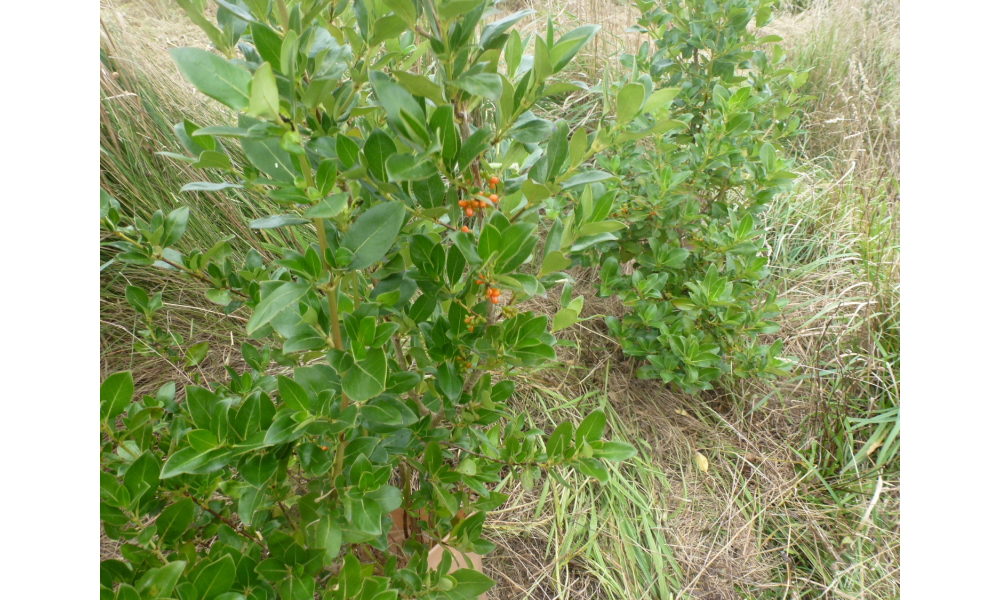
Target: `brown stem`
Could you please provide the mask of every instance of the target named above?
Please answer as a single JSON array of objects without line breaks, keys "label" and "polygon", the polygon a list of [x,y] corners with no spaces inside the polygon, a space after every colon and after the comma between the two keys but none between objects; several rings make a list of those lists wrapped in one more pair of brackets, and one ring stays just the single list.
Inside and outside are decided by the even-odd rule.
[{"label": "brown stem", "polygon": [[[393,334],[391,337],[397,360],[399,366],[402,371],[408,371],[409,369],[401,343],[397,335]],[[421,417],[425,416],[430,413],[417,396],[414,390],[412,388],[408,394],[409,398],[418,406],[418,411]]]},{"label": "brown stem", "polygon": [[[181,272],[210,284],[214,288],[217,284],[211,279],[198,272],[192,270],[182,265],[163,257],[161,253],[158,259]],[[137,246],[143,245],[117,230],[114,235]],[[248,300],[249,296],[243,292],[232,288],[227,285],[223,288]]]},{"label": "brown stem", "polygon": [[411,475],[409,466],[401,460],[400,465],[400,475],[403,485],[403,524],[404,540],[409,539],[410,535],[409,519],[408,512],[410,504],[411,488]]},{"label": "brown stem", "polygon": [[[468,115],[465,109],[459,106],[457,111],[460,118],[460,130],[463,143],[471,136],[471,131],[468,120]],[[475,186],[481,189],[483,188],[479,166],[479,157],[477,156],[470,166],[473,176]]]},{"label": "brown stem", "polygon": [[213,510],[205,503],[189,494],[186,495],[192,499],[203,509],[213,515],[239,534],[244,536],[263,548],[267,548],[260,540],[244,531],[239,527],[235,525],[218,513]]}]

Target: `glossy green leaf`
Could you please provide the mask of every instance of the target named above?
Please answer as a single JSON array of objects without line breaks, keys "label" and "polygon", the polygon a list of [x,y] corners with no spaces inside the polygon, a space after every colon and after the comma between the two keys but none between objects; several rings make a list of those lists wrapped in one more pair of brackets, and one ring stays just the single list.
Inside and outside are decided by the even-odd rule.
[{"label": "glossy green leaf", "polygon": [[129,467],[124,474],[122,484],[128,491],[130,496],[133,500],[142,496],[138,506],[142,506],[153,499],[159,483],[159,476],[160,464],[150,451],[146,451],[141,454]]},{"label": "glossy green leaf", "polygon": [[448,593],[449,598],[453,598],[467,600],[473,600],[480,595],[485,593],[493,587],[494,583],[491,579],[482,573],[476,570],[465,568],[461,568],[456,570],[449,575],[455,582],[454,586]]},{"label": "glossy green leaf", "polygon": [[202,569],[193,583],[198,590],[198,600],[213,599],[224,592],[228,591],[235,579],[236,571],[234,559],[230,554],[224,554],[221,558],[209,564]]},{"label": "glossy green leaf", "polygon": [[571,326],[578,321],[578,311],[568,308],[563,308],[554,315],[552,325],[551,332],[553,333]]},{"label": "glossy green leaf", "polygon": [[311,219],[317,218],[326,219],[332,219],[345,211],[349,203],[349,194],[345,192],[328,196],[306,210],[304,216]]},{"label": "glossy green leaf", "polygon": [[635,83],[629,83],[621,88],[617,95],[617,122],[619,127],[623,127],[629,123],[638,115],[642,108],[645,98],[645,91],[642,85]]},{"label": "glossy green leaf", "polygon": [[207,356],[209,348],[209,343],[206,341],[195,344],[188,348],[185,354],[185,367],[194,367],[201,363]]},{"label": "glossy green leaf", "polygon": [[[439,104],[445,104],[442,92],[441,87],[426,76],[397,70],[392,72],[401,86],[415,96],[427,98]],[[409,3],[409,0],[398,0],[396,1]]]},{"label": "glossy green leaf", "polygon": [[187,447],[176,451],[167,458],[160,473],[160,479],[166,479],[186,473],[191,474],[207,473],[220,469],[228,463],[231,455],[230,450],[223,448],[201,451],[191,447]]},{"label": "glossy green leaf", "polygon": [[102,382],[100,390],[101,410],[101,421],[108,421],[125,411],[131,401],[134,389],[131,371],[123,371],[111,375]]},{"label": "glossy green leaf", "polygon": [[347,268],[356,270],[367,268],[383,257],[393,245],[406,217],[405,207],[402,203],[393,201],[378,204],[369,209],[356,220],[344,236],[341,247],[351,251],[354,257]]},{"label": "glossy green leaf", "polygon": [[189,498],[183,498],[165,508],[156,519],[156,531],[162,544],[170,544],[182,535],[189,525],[194,521],[196,508],[194,502]]},{"label": "glossy green leaf", "polygon": [[494,73],[480,73],[472,75],[466,73],[453,82],[456,86],[474,96],[486,97],[494,101],[498,100],[502,91],[502,87],[500,76]]},{"label": "glossy green leaf", "polygon": [[[580,49],[594,38],[600,29],[600,25],[583,25],[572,30],[559,38],[548,53],[551,64],[552,73],[557,73],[567,66]],[[536,54],[538,49],[536,46]]]},{"label": "glossy green leaf", "polygon": [[186,561],[178,560],[158,568],[149,569],[136,583],[136,587],[145,598],[170,598],[176,584],[187,565]]},{"label": "glossy green leaf", "polygon": [[279,393],[286,406],[296,411],[309,411],[309,399],[305,389],[295,381],[283,375],[278,375],[277,380]]},{"label": "glossy green leaf", "polygon": [[263,487],[277,471],[278,461],[276,457],[270,453],[254,456],[247,460],[244,466],[240,468],[240,473],[249,484],[255,487]]},{"label": "glossy green leaf", "polygon": [[573,445],[573,427],[572,423],[568,421],[564,421],[557,427],[550,436],[546,444],[546,451],[550,462],[559,462],[567,451],[572,449]]},{"label": "glossy green leaf", "polygon": [[601,410],[595,410],[588,415],[580,424],[576,431],[575,437],[576,445],[580,448],[584,442],[591,443],[600,440],[603,436],[606,423],[606,418],[605,413]]},{"label": "glossy green leaf", "polygon": [[270,63],[265,62],[257,69],[252,78],[249,105],[247,112],[252,116],[259,117],[272,121],[279,121],[279,100],[277,86]]},{"label": "glossy green leaf", "polygon": [[249,91],[251,76],[249,72],[230,63],[210,52],[196,48],[173,48],[168,51],[184,77],[201,92],[235,110],[244,110],[248,108],[250,99]]},{"label": "glossy green leaf", "polygon": [[331,516],[327,515],[320,519],[316,526],[316,542],[318,547],[324,549],[327,560],[332,560],[337,557],[340,551],[342,542],[342,535],[340,526]]},{"label": "glossy green leaf", "polygon": [[438,174],[437,168],[430,160],[419,160],[414,155],[400,154],[395,154],[390,156],[386,164],[386,170],[389,181],[393,182],[423,180]]},{"label": "glossy green leaf", "polygon": [[250,335],[267,324],[283,310],[297,301],[311,289],[311,285],[307,282],[287,282],[282,284],[265,297],[255,309],[247,324],[247,330]]},{"label": "glossy green leaf", "polygon": [[611,441],[606,441],[599,450],[595,450],[594,456],[600,458],[613,462],[618,462],[630,459],[636,454],[636,449],[629,444],[623,442]]},{"label": "glossy green leaf", "polygon": [[554,272],[561,271],[571,265],[572,261],[564,256],[560,251],[554,250],[545,255],[539,272],[539,276]]},{"label": "glossy green leaf", "polygon": [[295,414],[287,414],[274,420],[271,424],[266,433],[263,443],[266,447],[285,443],[301,437],[305,433],[305,429],[300,427],[300,423],[295,418]]},{"label": "glossy green leaf", "polygon": [[189,211],[188,207],[180,207],[170,212],[165,219],[164,224],[164,234],[161,243],[162,246],[171,246],[181,239],[186,229],[189,217]]},{"label": "glossy green leaf", "polygon": [[343,389],[350,399],[360,402],[370,399],[382,392],[385,388],[387,369],[385,354],[381,349],[374,348],[369,350],[367,356],[364,360],[354,363],[343,377]]}]

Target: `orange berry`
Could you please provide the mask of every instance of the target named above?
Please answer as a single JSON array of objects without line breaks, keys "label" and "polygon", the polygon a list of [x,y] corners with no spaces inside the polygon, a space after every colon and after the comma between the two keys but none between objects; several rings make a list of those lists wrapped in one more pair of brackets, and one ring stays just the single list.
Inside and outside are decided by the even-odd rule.
[{"label": "orange berry", "polygon": [[470,332],[474,331],[474,326],[470,325],[471,326],[468,326],[467,330]]},{"label": "orange berry", "polygon": [[467,201],[465,200],[459,200],[458,202],[458,206],[461,208],[465,208],[467,205]]},{"label": "orange berry", "polygon": [[328,447],[326,446],[321,446],[321,450],[325,452],[326,450],[327,452]]},{"label": "orange berry", "polygon": [[497,176],[493,176],[489,179],[489,183],[493,186],[497,185],[499,183],[499,179]]},{"label": "orange berry", "polygon": [[497,296],[492,296],[490,299],[493,304],[497,304],[499,301],[499,300]]},{"label": "orange berry", "polygon": [[498,202],[499,199],[497,195],[495,194],[491,194],[489,197],[490,202],[494,203]]},{"label": "orange berry", "polygon": [[465,211],[466,216],[471,217],[473,216],[474,212],[472,208],[466,208]]},{"label": "orange berry", "polygon": [[463,225],[461,229],[462,232],[467,233],[470,231],[468,227]]}]

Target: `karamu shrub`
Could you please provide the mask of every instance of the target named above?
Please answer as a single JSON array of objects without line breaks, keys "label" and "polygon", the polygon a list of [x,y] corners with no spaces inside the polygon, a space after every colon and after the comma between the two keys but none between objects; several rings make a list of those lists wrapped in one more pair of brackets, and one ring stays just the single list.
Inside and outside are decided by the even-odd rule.
[{"label": "karamu shrub", "polygon": [[[589,184],[611,176],[581,165],[614,142],[616,133],[602,142],[531,114],[536,100],[580,87],[553,79],[598,30],[593,25],[533,39],[533,56],[511,26],[531,10],[483,23],[495,10],[484,0],[350,2],[220,1],[214,22],[196,0],[177,1],[208,35],[216,51],[182,47],[170,51],[180,71],[200,92],[236,112],[231,123],[179,123],[174,130],[188,152],[167,157],[226,174],[228,183],[191,182],[182,191],[194,193],[240,187],[264,193],[283,210],[250,223],[255,230],[285,228],[296,247],[259,246],[276,254],[274,259],[251,250],[239,261],[225,239],[205,250],[182,240],[190,213],[183,206],[168,214],[131,215],[110,195],[101,193],[102,245],[116,254],[103,268],[155,268],[203,286],[207,300],[248,320],[240,348],[245,368],[228,366],[225,381],[200,381],[194,369],[210,351],[206,344],[188,347],[157,325],[161,297],[130,286],[125,299],[144,316],[146,347],[178,363],[183,391],[169,380],[154,394],[135,398],[131,372],[114,373],[101,384],[101,523],[107,536],[120,542],[121,559],[101,563],[101,597],[193,600],[474,598],[493,584],[463,557],[490,552],[492,544],[480,536],[487,513],[507,500],[494,484],[519,478],[525,486],[575,470],[583,481],[607,482],[606,464],[631,458],[635,450],[627,443],[604,440],[605,416],[596,410],[578,424],[563,422],[547,436],[507,409],[516,371],[555,359],[549,319],[518,308],[521,302],[567,280],[565,250],[588,243],[604,225],[610,203],[562,233],[537,266],[539,209],[557,197],[594,196]],[[403,539],[390,547],[391,513],[405,510]],[[428,565],[428,549],[436,544],[450,547],[434,569]]]},{"label": "karamu shrub", "polygon": [[662,130],[645,142],[630,142],[618,154],[597,156],[597,164],[618,177],[612,215],[628,226],[586,252],[584,261],[600,262],[601,295],[618,294],[627,309],[624,318],[607,317],[606,323],[626,354],[641,360],[638,377],[659,379],[691,394],[711,388],[718,376],[785,375],[791,363],[780,356],[782,343],[757,344],[758,336],[778,331],[774,320],[783,305],[769,279],[767,247],[760,213],[777,193],[788,191],[795,177],[791,170],[793,162],[783,147],[789,138],[801,133],[795,107],[805,99],[793,91],[804,83],[806,75],[780,66],[784,58],[776,36],[756,37],[749,25],[764,26],[770,19],[770,2],[689,0],[658,3],[639,0],[639,29],[654,38],[653,46],[643,43],[637,56],[621,56],[625,75],[605,91],[616,94],[617,112],[637,115],[629,131]]}]

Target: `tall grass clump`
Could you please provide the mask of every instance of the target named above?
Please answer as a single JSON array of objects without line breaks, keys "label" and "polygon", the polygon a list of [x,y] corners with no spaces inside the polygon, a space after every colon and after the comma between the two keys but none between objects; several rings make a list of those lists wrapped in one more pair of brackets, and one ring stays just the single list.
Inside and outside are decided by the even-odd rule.
[{"label": "tall grass clump", "polygon": [[[120,200],[124,213],[146,219],[159,209],[168,212],[183,205],[191,209],[187,242],[207,248],[225,237],[239,256],[252,247],[266,256],[269,249],[249,235],[248,221],[261,213],[264,200],[240,190],[180,194],[181,187],[196,176],[186,165],[172,165],[159,152],[185,153],[172,129],[184,119],[205,122],[220,111],[196,101],[178,79],[175,67],[155,57],[156,49],[150,47],[147,34],[114,10],[103,10],[100,43],[100,157],[101,189]],[[153,292],[164,290],[170,274],[135,269],[112,260],[113,252],[102,243],[101,262],[101,369],[105,374],[121,368],[136,368],[137,385],[155,378],[163,369],[174,370],[169,361],[153,352],[141,340],[135,312],[125,301],[125,285],[138,285]],[[241,328],[240,315],[224,315],[197,293],[188,293],[185,284],[169,288],[164,299],[168,312],[164,328],[190,341],[210,341],[229,346],[232,332]],[[283,237],[271,236],[275,246],[287,244]],[[200,317],[211,314],[209,323]],[[155,1],[144,8],[156,8]]]}]

